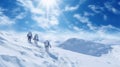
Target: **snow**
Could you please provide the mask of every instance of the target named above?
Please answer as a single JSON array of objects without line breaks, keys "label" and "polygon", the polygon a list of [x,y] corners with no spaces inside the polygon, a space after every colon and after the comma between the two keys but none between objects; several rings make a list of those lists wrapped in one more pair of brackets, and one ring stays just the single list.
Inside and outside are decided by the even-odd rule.
[{"label": "snow", "polygon": [[[102,56],[98,57],[90,55],[89,55],[82,53],[77,53],[77,52],[64,49],[61,48],[54,45],[51,48],[49,53],[45,52],[44,46],[45,45],[41,42],[38,43],[40,47],[38,47],[34,44],[35,43],[31,44],[27,42],[26,33],[25,33],[5,32],[1,31],[3,32],[0,32],[0,67],[120,67],[120,63],[119,65],[120,59],[120,46],[118,45],[112,46],[112,51],[107,53],[108,54],[103,54]],[[50,36],[46,36],[45,38],[42,36],[44,39],[47,38],[52,37]],[[85,41],[86,42],[89,44],[91,42]],[[95,44],[97,43],[93,43],[91,44]],[[42,35],[41,33],[40,35]],[[52,42],[54,41],[50,41]],[[53,44],[55,43],[51,43]],[[73,46],[72,44],[71,46]],[[70,47],[68,47],[66,46],[68,48]],[[66,44],[64,43],[66,45],[67,43]]]},{"label": "snow", "polygon": [[63,47],[61,48],[65,49],[77,52],[85,54],[94,56],[98,56],[98,57],[102,55],[102,54],[106,54],[111,51],[112,47],[109,45],[102,44],[89,41],[76,38],[71,38],[61,44],[60,47]]}]

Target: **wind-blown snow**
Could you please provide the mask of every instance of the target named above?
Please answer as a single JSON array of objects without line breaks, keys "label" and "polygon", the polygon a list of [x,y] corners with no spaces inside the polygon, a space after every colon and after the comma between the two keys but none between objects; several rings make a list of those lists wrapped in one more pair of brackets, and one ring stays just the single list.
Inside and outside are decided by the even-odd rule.
[{"label": "wind-blown snow", "polygon": [[40,47],[35,46],[33,42],[33,44],[28,43],[27,41],[26,34],[11,33],[5,32],[0,32],[0,67],[120,67],[120,63],[119,65],[120,59],[120,52],[117,51],[120,51],[120,47],[119,45],[115,46],[111,52],[100,57],[97,57],[84,54],[74,52],[67,50],[65,50],[55,46],[52,46],[49,53],[45,52],[44,46],[43,43],[39,42],[39,45]]}]

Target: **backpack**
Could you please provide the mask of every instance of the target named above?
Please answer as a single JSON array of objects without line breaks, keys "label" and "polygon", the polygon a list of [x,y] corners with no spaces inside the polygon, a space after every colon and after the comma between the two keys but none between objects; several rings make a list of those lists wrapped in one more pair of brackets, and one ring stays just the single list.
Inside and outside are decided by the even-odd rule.
[{"label": "backpack", "polygon": [[32,37],[32,33],[30,31],[27,35],[27,37]]},{"label": "backpack", "polygon": [[49,47],[50,46],[51,48],[49,41],[48,40],[44,42],[45,47]]},{"label": "backpack", "polygon": [[35,35],[33,40],[39,41],[38,35],[37,34]]}]

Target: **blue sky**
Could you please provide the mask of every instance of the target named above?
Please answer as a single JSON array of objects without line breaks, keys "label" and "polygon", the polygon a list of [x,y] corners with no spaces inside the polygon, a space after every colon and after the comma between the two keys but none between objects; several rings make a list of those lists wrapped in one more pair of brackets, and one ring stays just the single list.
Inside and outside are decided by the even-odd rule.
[{"label": "blue sky", "polygon": [[[41,31],[55,31],[59,32],[64,31],[71,31],[75,32],[84,31],[90,31],[94,32],[99,31],[103,31],[111,33],[115,32],[120,32],[120,1],[118,0],[51,0],[54,2],[52,3],[48,3],[50,1],[36,0],[0,0],[0,30],[5,30],[24,31],[28,31],[32,30]],[[45,5],[47,4],[48,6]],[[47,3],[45,3],[46,1]]]}]

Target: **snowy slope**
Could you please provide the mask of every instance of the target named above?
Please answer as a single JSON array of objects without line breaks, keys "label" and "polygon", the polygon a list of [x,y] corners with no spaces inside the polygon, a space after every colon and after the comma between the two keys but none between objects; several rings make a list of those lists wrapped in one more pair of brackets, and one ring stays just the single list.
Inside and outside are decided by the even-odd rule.
[{"label": "snowy slope", "polygon": [[0,32],[0,67],[120,67],[119,61],[120,63],[120,56],[119,58],[120,52],[116,52],[120,50],[119,46],[114,47],[113,51],[112,52],[101,57],[97,57],[83,54],[78,53],[67,50],[62,49],[58,47],[53,46],[50,50],[51,50],[50,53],[46,53],[44,49],[44,47],[42,43],[39,43],[39,46],[41,47],[37,47],[33,44],[29,44],[26,39],[26,35],[25,34],[11,33],[4,32]]},{"label": "snowy slope", "polygon": [[71,38],[61,44],[60,47],[64,48],[65,49],[77,52],[85,54],[94,56],[98,56],[98,57],[102,55],[103,54],[107,54],[110,50],[111,52],[112,47],[109,45],[108,45],[97,43],[90,41],[80,39],[76,38]]}]

